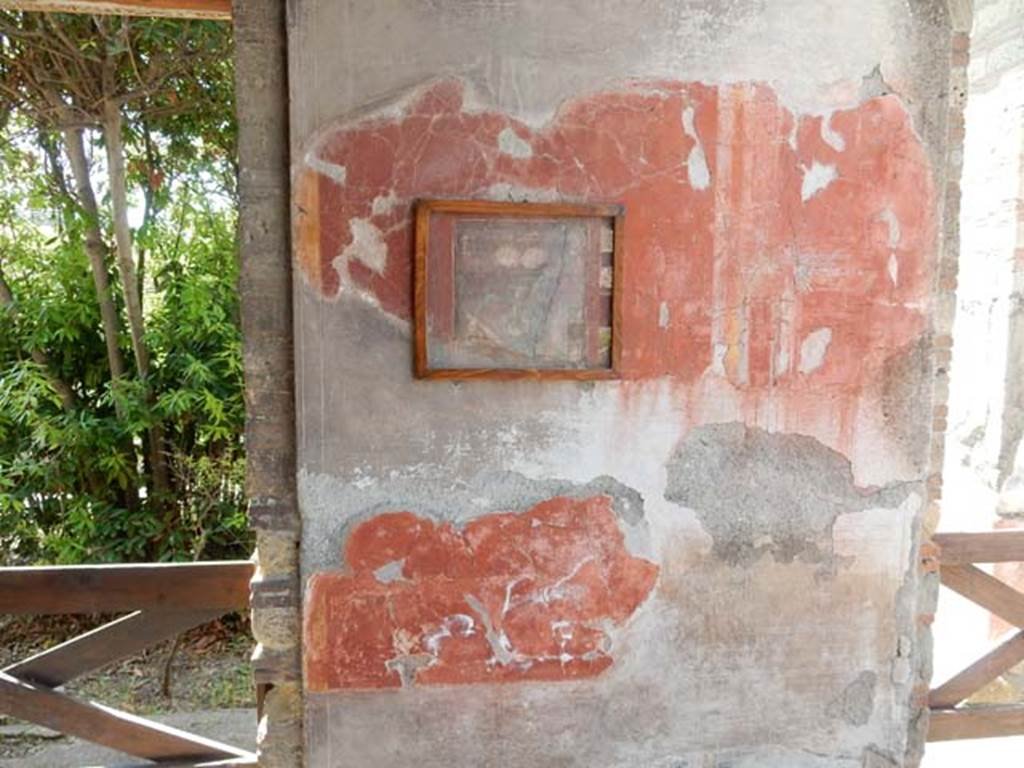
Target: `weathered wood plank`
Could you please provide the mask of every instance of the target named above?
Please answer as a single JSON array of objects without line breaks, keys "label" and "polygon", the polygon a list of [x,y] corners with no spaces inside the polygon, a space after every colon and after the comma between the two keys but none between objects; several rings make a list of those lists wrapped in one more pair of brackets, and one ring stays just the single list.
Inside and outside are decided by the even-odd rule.
[{"label": "weathered wood plank", "polygon": [[93,703],[82,702],[43,687],[34,686],[0,671],[0,712],[140,758],[159,761],[198,762],[229,758],[251,758],[251,753],[212,740],[197,736]]},{"label": "weathered wood plank", "polygon": [[131,656],[193,627],[211,621],[222,614],[219,610],[207,611],[138,611],[118,619],[3,669],[4,673],[28,682],[56,688],[81,675],[115,661]]},{"label": "weathered wood plank", "polygon": [[221,610],[225,612],[248,606],[249,585],[254,565],[248,561],[228,561],[223,562],[50,567],[0,568],[0,613],[33,615],[67,613],[117,613],[149,608],[168,610]]},{"label": "weathered wood plank", "polygon": [[951,710],[933,710],[930,715],[928,741],[932,742],[952,740],[1003,737],[1024,734],[1024,705],[1011,705],[1008,706],[974,707]]},{"label": "weathered wood plank", "polygon": [[929,705],[933,708],[952,708],[1017,664],[1024,660],[1024,631],[1021,631],[940,686],[929,693]]},{"label": "weathered wood plank", "polygon": [[933,535],[932,541],[940,548],[940,559],[943,565],[955,565],[975,563],[987,563],[1024,561],[1024,531],[997,531],[980,533],[946,533]]},{"label": "weathered wood plank", "polygon": [[227,20],[231,19],[231,0],[0,0],[0,8],[20,9],[29,11],[150,16]]},{"label": "weathered wood plank", "polygon": [[943,565],[940,570],[941,583],[1019,628],[1024,628],[1024,595],[973,565],[965,565],[947,566]]}]

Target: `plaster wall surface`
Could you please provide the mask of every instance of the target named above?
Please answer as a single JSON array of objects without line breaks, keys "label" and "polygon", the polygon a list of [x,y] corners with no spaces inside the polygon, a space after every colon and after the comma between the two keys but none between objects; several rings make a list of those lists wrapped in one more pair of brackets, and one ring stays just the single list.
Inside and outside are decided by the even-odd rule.
[{"label": "plaster wall surface", "polygon": [[[924,2],[617,2],[296,0],[290,7],[299,491],[302,527],[307,764],[314,766],[693,766],[892,766],[917,764],[922,687],[929,670],[916,551],[925,507],[932,386],[932,303],[941,225],[949,27],[944,4]],[[415,197],[455,197],[624,203],[627,210],[622,380],[609,382],[428,382],[412,379],[410,324],[410,213]]]}]

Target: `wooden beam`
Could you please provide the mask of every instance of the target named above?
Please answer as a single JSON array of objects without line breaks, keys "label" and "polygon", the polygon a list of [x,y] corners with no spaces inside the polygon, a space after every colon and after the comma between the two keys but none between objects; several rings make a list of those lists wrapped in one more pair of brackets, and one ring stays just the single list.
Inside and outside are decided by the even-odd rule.
[{"label": "wooden beam", "polygon": [[82,702],[44,687],[37,687],[0,672],[0,712],[140,758],[162,762],[198,762],[229,758],[252,758],[252,753],[93,703]]},{"label": "wooden beam", "polygon": [[998,531],[981,533],[955,533],[935,534],[931,540],[940,548],[940,560],[943,565],[955,565],[975,563],[987,563],[1024,561],[1024,531]]},{"label": "wooden beam", "polygon": [[1024,628],[1024,595],[973,565],[945,566],[940,567],[941,583],[1017,627]]},{"label": "wooden beam", "polygon": [[222,615],[220,610],[208,611],[137,611],[3,669],[4,673],[30,683],[56,688],[81,675],[108,664],[133,655],[191,628],[212,620]]},{"label": "wooden beam", "polygon": [[929,706],[933,708],[951,708],[964,701],[976,692],[1024,659],[1024,632],[1022,630],[929,694]]},{"label": "wooden beam", "polygon": [[221,20],[230,20],[232,11],[231,0],[0,0],[0,8],[45,12],[57,12],[91,14],[148,16]]},{"label": "wooden beam", "polygon": [[218,610],[222,612],[247,608],[253,565],[250,561],[225,561],[225,562],[49,567],[0,568],[0,614],[117,613],[149,608],[168,610]]},{"label": "wooden beam", "polygon": [[1024,734],[1024,705],[1009,705],[1007,706],[982,706],[948,710],[934,710],[930,714],[928,741],[933,742],[951,740],[1004,737]]}]

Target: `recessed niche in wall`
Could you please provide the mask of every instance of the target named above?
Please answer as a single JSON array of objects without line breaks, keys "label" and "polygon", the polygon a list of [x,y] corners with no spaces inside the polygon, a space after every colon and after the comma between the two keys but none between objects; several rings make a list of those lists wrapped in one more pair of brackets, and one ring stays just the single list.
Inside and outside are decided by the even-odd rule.
[{"label": "recessed niche in wall", "polygon": [[616,377],[620,354],[619,326],[622,259],[623,208],[612,205],[543,204],[456,200],[424,200],[417,205],[415,253],[415,364],[418,377],[449,379],[485,378],[598,379]]}]

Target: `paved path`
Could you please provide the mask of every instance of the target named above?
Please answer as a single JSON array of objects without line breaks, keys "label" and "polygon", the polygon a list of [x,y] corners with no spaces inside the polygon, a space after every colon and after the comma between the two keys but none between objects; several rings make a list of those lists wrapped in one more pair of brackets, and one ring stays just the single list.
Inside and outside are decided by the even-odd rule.
[{"label": "paved path", "polygon": [[[922,768],[1022,768],[1024,764],[1024,736],[1008,739],[990,739],[938,743],[928,746]],[[113,766],[138,763],[119,754],[78,740],[61,738],[36,742],[32,752],[22,757],[0,759],[0,768],[90,768],[94,766]],[[255,749],[255,713],[251,710],[237,709],[184,713],[155,717],[159,721],[244,748]],[[0,742],[5,738],[0,732]]]},{"label": "paved path", "polygon": [[[94,766],[138,765],[140,761],[116,752],[75,739],[60,738],[54,740],[34,741],[30,753],[17,757],[0,758],[0,768],[90,768]],[[256,721],[255,712],[249,709],[231,709],[172,714],[152,717],[157,721],[245,749],[255,750]]]}]

